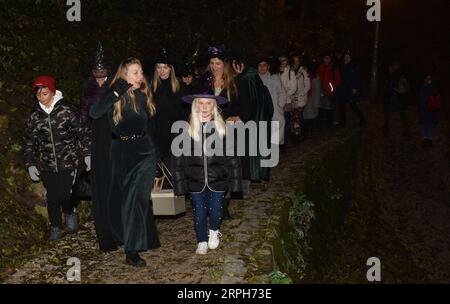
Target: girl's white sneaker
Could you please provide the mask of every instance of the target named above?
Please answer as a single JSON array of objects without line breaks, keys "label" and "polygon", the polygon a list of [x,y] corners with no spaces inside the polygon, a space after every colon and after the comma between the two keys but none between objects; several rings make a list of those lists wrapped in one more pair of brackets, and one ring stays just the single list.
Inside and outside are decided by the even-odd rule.
[{"label": "girl's white sneaker", "polygon": [[208,245],[209,249],[216,249],[219,245],[220,241],[219,237],[223,236],[222,235],[219,230],[209,230],[209,236]]},{"label": "girl's white sneaker", "polygon": [[203,255],[207,254],[208,248],[208,243],[206,242],[199,242],[196,250],[196,254]]}]

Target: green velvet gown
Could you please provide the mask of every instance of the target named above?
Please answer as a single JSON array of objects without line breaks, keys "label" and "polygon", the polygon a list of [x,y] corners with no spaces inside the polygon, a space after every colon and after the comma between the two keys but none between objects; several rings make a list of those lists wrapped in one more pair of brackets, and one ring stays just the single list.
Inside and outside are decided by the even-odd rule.
[{"label": "green velvet gown", "polygon": [[113,92],[108,93],[104,99],[94,104],[90,110],[91,117],[95,119],[107,114],[113,133],[103,135],[116,137],[121,136],[128,136],[134,134],[147,134],[141,138],[127,140],[113,139],[110,147],[111,167],[111,177],[108,194],[109,200],[109,212],[112,233],[119,244],[123,244],[126,252],[139,251],[156,248],[160,246],[156,225],[152,212],[149,206],[150,195],[156,168],[156,150],[152,134],[152,119],[147,110],[145,94],[135,89],[137,112],[132,110],[128,94],[124,98],[126,102],[122,109],[122,119],[116,126],[113,121],[114,102],[118,99]]}]

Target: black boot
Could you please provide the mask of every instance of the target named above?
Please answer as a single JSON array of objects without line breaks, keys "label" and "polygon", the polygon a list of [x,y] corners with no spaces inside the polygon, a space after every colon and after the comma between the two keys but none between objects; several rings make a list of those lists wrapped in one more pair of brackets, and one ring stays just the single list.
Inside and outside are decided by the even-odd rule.
[{"label": "black boot", "polygon": [[223,202],[223,220],[227,220],[232,219],[231,214],[230,216],[229,209],[228,209],[231,199],[232,198],[225,198]]},{"label": "black boot", "polygon": [[140,257],[138,252],[132,251],[134,252],[127,252],[126,255],[126,263],[135,267],[144,267],[146,266],[146,262]]}]

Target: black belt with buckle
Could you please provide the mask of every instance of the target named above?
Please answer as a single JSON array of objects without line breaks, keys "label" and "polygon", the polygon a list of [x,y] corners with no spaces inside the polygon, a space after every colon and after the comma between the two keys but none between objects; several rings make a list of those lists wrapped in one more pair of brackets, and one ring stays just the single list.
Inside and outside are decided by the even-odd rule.
[{"label": "black belt with buckle", "polygon": [[145,131],[139,134],[121,135],[112,134],[112,138],[113,140],[117,140],[126,141],[139,139],[145,136],[147,134]]}]

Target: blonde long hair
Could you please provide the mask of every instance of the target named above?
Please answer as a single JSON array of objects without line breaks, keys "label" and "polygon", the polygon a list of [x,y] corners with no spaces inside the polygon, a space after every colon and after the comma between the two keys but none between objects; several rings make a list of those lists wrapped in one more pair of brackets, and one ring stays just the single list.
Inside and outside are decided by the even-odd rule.
[{"label": "blonde long hair", "polygon": [[[196,141],[200,141],[200,136],[199,136],[202,126],[201,120],[197,111],[197,104],[198,100],[196,97],[193,101],[191,108],[191,114],[189,120],[189,127],[188,132],[191,138]],[[217,103],[215,99],[211,98],[214,102],[213,111],[213,121],[215,125],[216,131],[221,139],[225,136],[226,132],[226,125],[218,109]]]},{"label": "blonde long hair", "polygon": [[[113,121],[116,126],[122,119],[122,110],[125,104],[129,101],[133,110],[133,111],[137,112],[136,101],[135,95],[133,91],[128,91],[129,98],[127,98],[127,94],[123,94],[120,99],[115,102],[114,106]],[[141,62],[138,58],[130,57],[122,61],[110,85],[111,89],[114,85],[118,79],[126,79],[126,74],[130,65],[135,64],[142,66]],[[148,111],[152,117],[156,111],[151,91],[150,91],[148,83],[145,76],[139,90],[146,95],[147,101],[146,103]]]},{"label": "blonde long hair", "polygon": [[[180,84],[178,79],[176,76],[174,66],[170,64],[166,64],[170,69],[170,79],[171,87],[172,91],[174,94],[178,92],[180,88]],[[158,74],[157,70],[157,66],[158,64],[159,63],[155,64],[153,79],[152,84],[152,89],[153,93],[155,93],[157,89],[161,84],[161,79]]]}]

